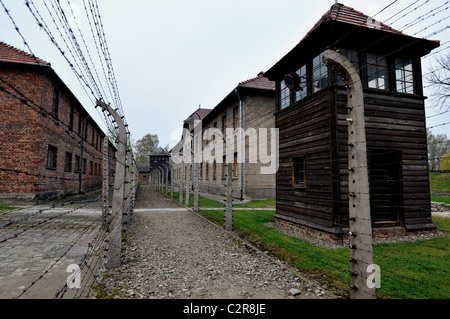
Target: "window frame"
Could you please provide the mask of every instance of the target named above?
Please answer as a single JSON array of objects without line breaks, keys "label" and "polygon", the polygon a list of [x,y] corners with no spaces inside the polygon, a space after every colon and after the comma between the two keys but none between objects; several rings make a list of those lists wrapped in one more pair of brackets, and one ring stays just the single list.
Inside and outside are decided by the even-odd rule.
[{"label": "window frame", "polygon": [[[349,60],[358,72],[360,76],[361,79],[363,79],[363,73],[362,75],[361,65],[363,64],[361,60],[361,52],[357,50],[349,48],[338,48],[337,50],[345,57]],[[345,85],[344,81],[340,75],[335,71],[334,77],[333,81],[336,82],[332,84],[334,84]]]},{"label": "window frame", "polygon": [[75,155],[75,166],[76,164],[74,171],[75,173],[79,173],[81,170],[81,156],[79,155]]},{"label": "window frame", "polygon": [[[378,53],[366,52],[365,55],[366,61],[365,65],[366,73],[366,84],[367,88],[383,90],[390,90],[389,71],[389,65],[387,57]],[[380,79],[384,79],[384,88],[380,84]],[[370,72],[371,68],[375,67],[375,73]],[[374,80],[376,84],[375,87],[370,85]],[[370,58],[372,56],[374,56],[374,60],[373,64]],[[380,64],[380,61],[384,61],[384,65]],[[384,68],[384,77],[379,74],[383,73]]]},{"label": "window frame", "polygon": [[[395,57],[394,62],[395,86],[395,90],[399,93],[411,94],[415,94],[415,81],[413,61],[411,59]],[[407,81],[406,77],[407,77],[408,73],[410,77],[410,81]],[[405,69],[409,64],[410,70]],[[400,69],[398,66],[400,61],[401,65]],[[402,86],[399,90],[399,83]],[[405,62],[409,62],[406,66]],[[408,91],[409,88],[412,91]]]},{"label": "window frame", "polygon": [[77,133],[80,137],[82,133],[82,115],[80,111],[78,111],[78,122]]},{"label": "window frame", "polygon": [[57,168],[57,152],[58,148],[56,146],[49,144],[48,143],[47,158],[46,169],[56,170]]},{"label": "window frame", "polygon": [[[329,69],[326,63],[324,63],[322,59],[323,53],[324,52],[322,52],[312,60],[311,80],[312,84],[312,93],[315,93],[321,91],[321,90],[326,88],[330,85],[329,80],[330,76],[329,75]],[[319,85],[321,86],[315,86],[316,82],[321,84]],[[319,71],[318,76],[315,75],[316,71]]]},{"label": "window frame", "polygon": [[[346,47],[336,49],[343,55],[349,59],[358,71],[364,88],[409,94],[421,94],[421,86],[418,75],[419,71],[415,61],[411,58],[400,56],[390,57],[377,52],[369,52],[349,47]],[[278,111],[294,106],[299,102],[332,85],[343,85],[344,83],[340,76],[322,61],[323,52],[310,60],[295,71],[300,78],[300,84],[304,91],[292,91],[286,85],[284,79],[280,80],[277,85],[278,99]]]},{"label": "window frame", "polygon": [[239,110],[238,106],[237,106],[233,108],[233,127],[235,131],[239,126]]},{"label": "window frame", "polygon": [[85,175],[87,171],[87,160],[84,156],[83,161],[83,174]]},{"label": "window frame", "polygon": [[290,90],[286,85],[284,80],[283,79],[280,83],[280,97],[279,101],[280,105],[280,110],[282,110],[291,106],[291,97]]},{"label": "window frame", "polygon": [[58,119],[59,103],[60,93],[58,89],[56,88],[55,87],[53,91],[52,106],[52,117],[56,119]]},{"label": "window frame", "polygon": [[[292,186],[295,188],[306,188],[306,157],[304,156],[298,156],[293,158],[292,159]],[[303,176],[300,176],[301,178],[297,178],[297,172],[301,172]],[[297,165],[302,166],[302,170],[298,171],[297,169]],[[299,179],[303,179],[303,182],[298,182]]]},{"label": "window frame", "polygon": [[72,170],[73,154],[70,152],[66,152],[65,163],[65,169],[64,167],[65,172],[72,172]]},{"label": "window frame", "polygon": [[69,113],[69,128],[72,132],[73,131],[74,125],[74,107],[71,103],[69,107],[70,108]]},{"label": "window frame", "polygon": [[225,136],[226,136],[226,127],[227,127],[226,123],[227,117],[225,113],[222,117],[222,135]]},{"label": "window frame", "polygon": [[234,157],[233,166],[233,178],[235,179],[239,177],[238,174],[239,167],[238,158],[238,154],[236,151],[233,156]]},{"label": "window frame", "polygon": [[[309,95],[308,82],[308,77],[309,79],[308,72],[308,68],[306,64],[305,64],[296,71],[296,72],[300,78],[300,86],[303,90],[296,91],[295,94],[295,102],[299,102],[301,100],[305,98]],[[305,79],[307,80],[305,82],[304,78]]]}]

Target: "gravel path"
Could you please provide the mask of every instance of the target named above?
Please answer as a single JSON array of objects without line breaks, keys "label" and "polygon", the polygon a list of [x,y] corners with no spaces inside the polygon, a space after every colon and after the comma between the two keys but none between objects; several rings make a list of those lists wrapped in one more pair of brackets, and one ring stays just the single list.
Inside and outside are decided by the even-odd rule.
[{"label": "gravel path", "polygon": [[111,297],[119,298],[196,299],[240,299],[323,298],[335,298],[323,288],[292,271],[281,263],[268,257],[260,251],[245,244],[236,237],[189,210],[179,205],[169,198],[146,187],[141,187],[137,198],[136,211],[133,215],[130,229],[132,238],[123,256],[123,265],[109,272],[104,281],[105,286]]}]

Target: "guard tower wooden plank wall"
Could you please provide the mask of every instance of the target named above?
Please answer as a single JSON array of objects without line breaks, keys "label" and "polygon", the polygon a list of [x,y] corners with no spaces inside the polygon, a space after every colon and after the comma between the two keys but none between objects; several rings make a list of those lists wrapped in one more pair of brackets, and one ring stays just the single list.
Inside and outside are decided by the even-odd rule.
[{"label": "guard tower wooden plank wall", "polygon": [[431,220],[425,114],[421,66],[421,58],[439,46],[439,42],[410,37],[359,12],[342,4],[335,4],[306,35],[297,46],[265,73],[266,77],[277,83],[278,109],[276,115],[276,125],[279,129],[279,169],[277,175],[277,202],[275,222],[279,229],[309,234],[327,239],[341,240],[348,229],[348,156],[347,91],[338,73],[322,62],[322,53],[327,49],[337,50],[351,61],[359,71],[364,89],[365,114],[370,183],[372,221],[375,235],[390,233],[404,234],[411,231],[434,230],[435,226]]}]

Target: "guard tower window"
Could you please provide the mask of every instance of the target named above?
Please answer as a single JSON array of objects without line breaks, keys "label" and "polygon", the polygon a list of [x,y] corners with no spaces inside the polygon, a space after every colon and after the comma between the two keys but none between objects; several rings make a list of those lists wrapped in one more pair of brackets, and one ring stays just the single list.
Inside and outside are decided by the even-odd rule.
[{"label": "guard tower window", "polygon": [[290,91],[283,80],[280,84],[280,109],[283,109],[290,106]]},{"label": "guard tower window", "polygon": [[[340,48],[339,47],[338,51],[349,60],[358,71],[360,70],[359,55],[358,51],[350,49]],[[344,84],[344,82],[341,76],[338,75],[336,81],[339,84]]]},{"label": "guard tower window", "polygon": [[397,92],[414,94],[414,81],[412,64],[411,60],[407,59],[402,59],[396,58],[395,60],[396,82]]},{"label": "guard tower window", "polygon": [[384,89],[388,89],[388,75],[387,62],[386,57],[378,54],[371,53],[367,53],[367,66],[368,86],[369,88]]},{"label": "guard tower window", "polygon": [[304,65],[296,72],[299,76],[300,80],[300,88],[302,89],[296,92],[296,101],[298,101],[306,97],[308,93],[307,86],[307,72],[306,65]]},{"label": "guard tower window", "polygon": [[321,54],[313,59],[313,88],[314,92],[316,92],[328,86],[328,68],[322,59],[322,52]]}]

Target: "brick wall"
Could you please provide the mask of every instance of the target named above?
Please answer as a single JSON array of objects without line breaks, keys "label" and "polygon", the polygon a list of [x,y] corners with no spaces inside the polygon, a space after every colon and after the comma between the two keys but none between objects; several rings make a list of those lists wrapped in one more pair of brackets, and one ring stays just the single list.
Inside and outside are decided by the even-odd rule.
[{"label": "brick wall", "polygon": [[[37,153],[37,144],[40,140],[40,135],[36,134],[36,124],[40,117],[37,112],[26,106],[18,99],[0,90],[0,104],[1,108],[0,115],[0,193],[16,193],[20,194],[33,193],[35,190],[35,184],[37,180],[36,171],[39,159]],[[39,94],[41,86],[40,78],[35,75],[34,72],[7,68],[2,66],[0,73],[1,78],[8,83],[12,84],[26,96],[36,102],[39,102]],[[11,88],[2,82],[4,88],[13,93],[18,94]]]},{"label": "brick wall", "polygon": [[[44,72],[38,68],[33,69],[17,64],[1,67],[0,75],[32,101],[40,111],[34,110],[17,99],[4,92],[0,92],[0,142],[2,146],[0,153],[0,199],[7,200],[44,197],[61,194],[68,191],[76,192],[79,188],[79,174],[77,170],[76,156],[81,156],[82,129],[78,131],[79,125],[87,113],[66,87],[53,72]],[[84,156],[87,165],[86,172],[83,176],[82,189],[90,189],[100,187],[102,179],[102,150],[104,134],[92,120],[88,120],[86,140],[84,142]],[[56,166],[51,168],[47,167],[49,145],[56,149]],[[58,100],[58,109],[56,117],[52,116],[52,110],[55,87],[59,93]],[[72,153],[71,168],[66,167],[66,153]],[[70,127],[71,108],[73,108],[73,128]]]},{"label": "brick wall", "polygon": [[[340,246],[345,246],[350,243],[349,238],[347,235],[348,228],[342,229],[343,236],[338,234],[296,223],[292,221],[279,218],[275,218],[274,223],[275,229],[279,232],[286,235],[301,238],[308,242],[315,244],[324,245],[330,244]],[[417,236],[423,235],[436,234],[434,230],[407,232],[405,227],[398,226],[400,227],[381,227],[373,228],[372,235],[374,243],[388,240],[393,242],[402,240],[417,240]]]},{"label": "brick wall", "polygon": [[[275,174],[269,175],[261,175],[260,170],[261,166],[268,166],[260,163],[259,158],[250,158],[249,145],[249,139],[246,137],[245,148],[245,157],[243,167],[243,196],[249,198],[262,198],[275,197]],[[254,128],[258,131],[259,128],[273,128],[275,124],[275,119],[273,114],[275,109],[275,101],[272,95],[265,96],[249,95],[245,97],[243,104],[243,129]],[[225,180],[223,170],[227,168],[219,161],[215,165],[215,176],[214,173],[214,163],[208,163],[204,161],[200,168],[199,181],[200,191],[203,192],[221,195],[225,195]],[[240,105],[238,101],[228,104],[218,115],[202,123],[203,127],[216,127],[221,130],[223,116],[226,116],[226,128],[233,128],[233,110]],[[238,163],[237,170],[233,175],[233,187],[232,189],[233,197],[240,198],[240,172]],[[179,183],[181,164],[174,165],[175,175],[175,182]],[[237,148],[239,144],[238,137],[235,139],[234,152],[239,154]],[[206,147],[206,141],[203,141],[203,147]],[[257,154],[252,153],[252,156],[257,156]],[[186,171],[190,174],[190,168]],[[270,144],[270,134],[268,137]]]},{"label": "brick wall", "polygon": [[[270,96],[258,95],[250,95],[245,98],[243,112],[244,128],[255,128],[257,131],[260,127],[267,130],[267,149],[268,155],[272,153],[271,146],[271,128],[275,128],[275,118],[274,113],[276,104],[275,99]],[[261,174],[261,168],[270,165],[261,163],[260,158],[250,158],[250,155],[255,156],[260,156],[253,152],[253,155],[249,153],[250,142],[247,138],[246,143],[246,157],[244,165],[244,191],[250,198],[274,198],[276,195],[276,174]],[[253,145],[254,149],[260,151],[258,146]],[[258,136],[258,144],[259,142],[259,134]]]}]

